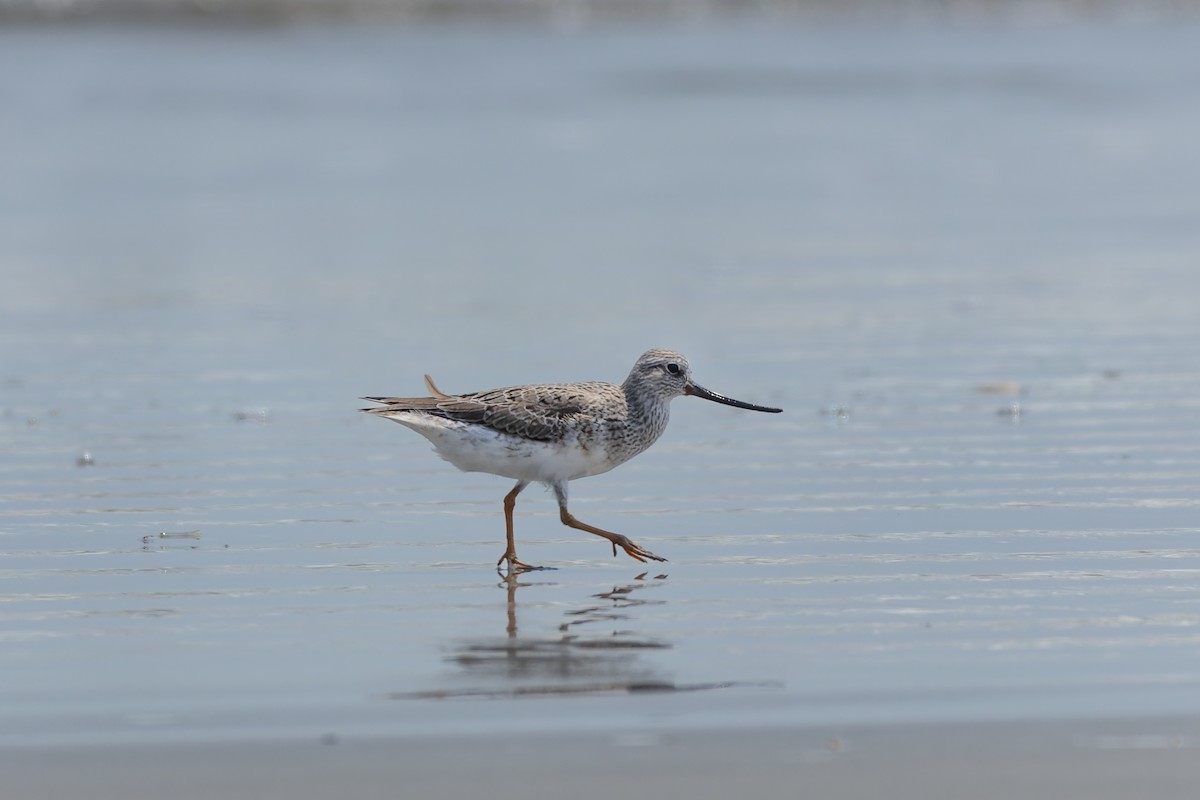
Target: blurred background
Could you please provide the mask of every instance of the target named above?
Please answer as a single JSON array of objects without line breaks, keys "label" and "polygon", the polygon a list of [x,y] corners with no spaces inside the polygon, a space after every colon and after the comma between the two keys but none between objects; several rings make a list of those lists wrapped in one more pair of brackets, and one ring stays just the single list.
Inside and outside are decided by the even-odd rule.
[{"label": "blurred background", "polygon": [[[0,5],[0,603],[4,635],[1,742],[250,736],[587,727],[838,725],[856,721],[1105,716],[1200,711],[1200,554],[1197,523],[1200,298],[1200,27],[1193,2],[669,2],[4,0]],[[574,512],[672,559],[658,579],[558,523],[552,501],[528,491],[517,511],[523,558],[559,568],[506,586],[490,570],[502,550],[501,479],[455,473],[409,431],[357,413],[359,395],[419,394],[424,371],[453,393],[542,380],[622,379],[640,352],[655,345],[683,350],[705,387],[787,410],[775,419],[681,399],[665,440],[632,464],[572,486]],[[577,612],[597,638],[633,637],[622,658],[565,657]],[[649,683],[694,691],[580,707],[573,696]],[[502,697],[505,713],[439,697]],[[550,640],[555,669],[534,667]]]},{"label": "blurred background", "polygon": [[[780,358],[836,350],[834,370],[859,338],[947,347],[968,331],[987,344],[1024,336],[1110,334],[1191,323],[1191,297],[1172,288],[1192,274],[1196,116],[1186,101],[1197,71],[1190,6],[1174,3],[618,3],[436,2],[10,3],[3,4],[3,220],[0,238],[7,336],[33,336],[38,345],[6,352],[8,371],[20,378],[59,347],[81,356],[78,333],[128,363],[192,374],[214,365],[337,371],[328,383],[410,380],[487,340],[495,357],[465,359],[480,385],[550,376],[618,376],[646,346],[667,345],[756,371]],[[107,362],[81,358],[82,382]]]}]

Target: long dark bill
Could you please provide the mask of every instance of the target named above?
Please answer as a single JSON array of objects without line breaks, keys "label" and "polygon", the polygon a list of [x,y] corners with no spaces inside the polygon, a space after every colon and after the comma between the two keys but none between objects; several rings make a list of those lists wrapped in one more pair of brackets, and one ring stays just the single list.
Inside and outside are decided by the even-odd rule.
[{"label": "long dark bill", "polygon": [[684,389],[684,394],[698,397],[719,403],[739,408],[769,413],[781,413],[782,409],[756,405],[724,396],[691,382]]}]

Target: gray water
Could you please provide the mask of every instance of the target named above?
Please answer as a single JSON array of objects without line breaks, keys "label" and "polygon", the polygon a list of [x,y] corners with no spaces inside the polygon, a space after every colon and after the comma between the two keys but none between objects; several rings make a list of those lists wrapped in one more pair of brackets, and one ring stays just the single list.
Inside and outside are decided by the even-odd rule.
[{"label": "gray water", "polygon": [[[604,729],[629,740],[665,726],[722,727],[1200,713],[1200,363],[1200,190],[1200,55],[1195,24],[949,27],[724,23],[561,30],[540,25],[250,28],[120,27],[2,28],[0,47],[0,743]],[[408,430],[358,413],[360,394],[419,394],[427,371],[449,392],[549,380],[622,379],[637,355],[652,345],[683,350],[706,387],[787,411],[771,417],[681,398],[665,438],[630,465],[572,485],[572,511],[671,559],[648,569],[559,524],[552,497],[531,488],[516,507],[521,557],[552,569],[504,582],[492,568],[503,549],[502,478],[455,472]]]}]

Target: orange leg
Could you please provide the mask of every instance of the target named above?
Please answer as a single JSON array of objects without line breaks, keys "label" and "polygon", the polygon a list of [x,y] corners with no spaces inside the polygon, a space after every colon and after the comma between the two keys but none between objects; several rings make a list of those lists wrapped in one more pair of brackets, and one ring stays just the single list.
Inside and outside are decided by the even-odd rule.
[{"label": "orange leg", "polygon": [[614,557],[619,546],[631,557],[641,562],[649,560],[663,562],[667,559],[658,556],[638,545],[623,535],[604,530],[584,523],[575,518],[568,509],[565,483],[553,485],[560,509],[560,520],[564,525],[603,537],[612,543]]},{"label": "orange leg", "polygon": [[505,497],[503,504],[505,514],[507,547],[505,552],[497,563],[497,569],[507,561],[509,570],[518,572],[534,570],[539,568],[524,563],[517,558],[515,545],[513,515],[517,495],[528,485],[528,481],[519,481]]}]

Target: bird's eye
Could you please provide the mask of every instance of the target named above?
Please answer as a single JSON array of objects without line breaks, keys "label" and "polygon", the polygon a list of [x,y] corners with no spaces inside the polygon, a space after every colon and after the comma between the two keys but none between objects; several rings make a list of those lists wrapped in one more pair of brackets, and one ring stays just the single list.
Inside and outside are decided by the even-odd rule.
[{"label": "bird's eye", "polygon": [[667,372],[673,375],[679,374],[681,370],[679,364],[672,362],[665,365]]}]

